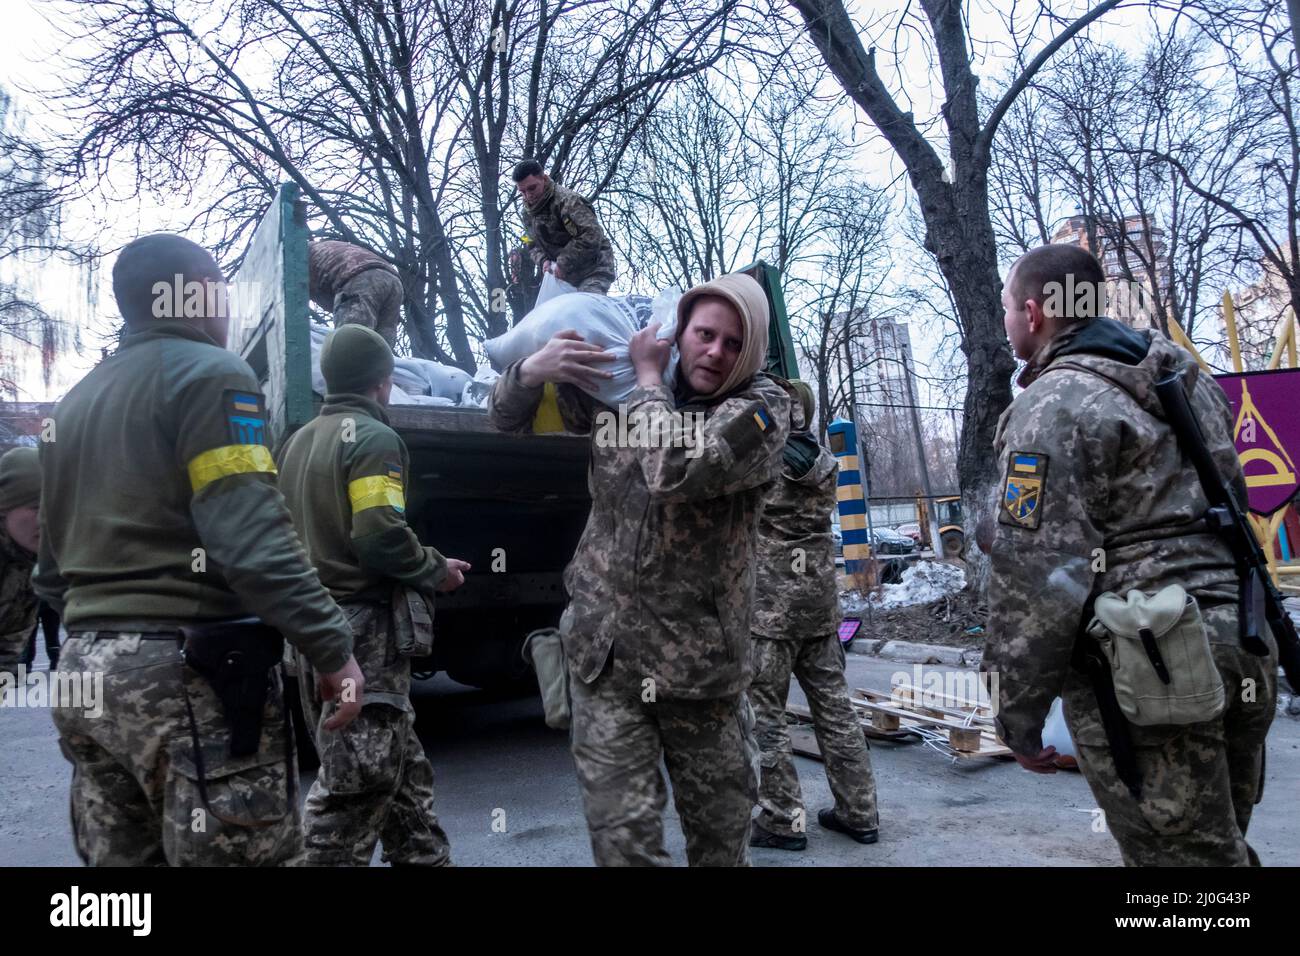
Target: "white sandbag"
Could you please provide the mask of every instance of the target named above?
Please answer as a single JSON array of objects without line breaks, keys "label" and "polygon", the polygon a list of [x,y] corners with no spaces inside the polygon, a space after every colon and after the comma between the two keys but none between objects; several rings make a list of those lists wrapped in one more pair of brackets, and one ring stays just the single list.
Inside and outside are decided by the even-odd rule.
[{"label": "white sandbag", "polygon": [[484,365],[478,368],[473,379],[465,385],[459,402],[460,406],[486,408],[495,381],[501,376],[489,366]]},{"label": "white sandbag", "polygon": [[[395,381],[398,368],[402,370],[404,376],[408,375],[416,377],[425,382],[424,387],[413,391],[446,398],[453,403],[459,399],[465,385],[470,379],[470,375],[460,368],[414,357],[398,357],[395,363]],[[403,386],[410,393],[413,389],[404,384]]]},{"label": "white sandbag", "polygon": [[394,382],[389,399],[389,405],[450,406],[456,404],[446,398],[421,394],[413,395],[407,392]]},{"label": "white sandbag", "polygon": [[[592,293],[575,292],[554,297],[536,307],[513,328],[503,335],[485,342],[484,347],[494,369],[502,371],[513,363],[538,351],[557,333],[566,329],[576,330],[586,341],[603,347],[616,356],[615,361],[601,364],[599,368],[612,372],[614,377],[589,393],[606,405],[615,406],[626,399],[636,385],[636,375],[627,354],[631,337],[653,321],[661,322],[658,339],[672,340],[675,336],[675,309],[681,292],[671,288],[652,299],[644,296],[609,297]],[[671,387],[677,360],[675,346],[664,375],[664,382]]]},{"label": "white sandbag", "polygon": [[330,326],[314,322],[310,322],[310,336],[312,387],[314,392],[322,397],[326,396],[327,388],[320,367],[320,354],[325,338],[332,330]]},{"label": "white sandbag", "polygon": [[1077,756],[1073,741],[1064,718],[1062,699],[1058,697],[1054,700],[1044,725],[1041,736],[1043,747],[1055,747],[1058,754],[1072,756]]},{"label": "white sandbag", "polygon": [[558,279],[552,273],[548,272],[544,274],[534,306],[534,309],[555,297],[561,295],[575,293],[579,291],[575,286],[562,279]]},{"label": "white sandbag", "polygon": [[426,395],[430,392],[430,385],[427,379],[419,371],[410,369],[405,365],[406,359],[397,359],[393,372],[394,387],[399,387],[407,396]]}]

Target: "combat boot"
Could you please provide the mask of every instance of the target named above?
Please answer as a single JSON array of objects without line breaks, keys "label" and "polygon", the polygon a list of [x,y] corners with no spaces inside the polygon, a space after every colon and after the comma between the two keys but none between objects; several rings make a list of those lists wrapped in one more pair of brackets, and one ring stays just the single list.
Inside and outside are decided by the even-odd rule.
[{"label": "combat boot", "polygon": [[823,828],[831,830],[845,834],[861,844],[875,844],[878,840],[878,828],[862,829],[852,828],[845,824],[838,818],[834,807],[821,809],[818,814],[818,821]]}]

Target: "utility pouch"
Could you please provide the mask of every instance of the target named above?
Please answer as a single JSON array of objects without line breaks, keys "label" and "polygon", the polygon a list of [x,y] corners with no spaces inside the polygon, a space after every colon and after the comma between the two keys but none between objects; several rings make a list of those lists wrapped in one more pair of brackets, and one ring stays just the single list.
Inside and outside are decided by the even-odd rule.
[{"label": "utility pouch", "polygon": [[390,605],[391,609],[393,636],[397,651],[401,656],[409,658],[427,657],[432,654],[434,637],[433,622],[434,607],[432,599],[419,591],[400,585],[394,588]]},{"label": "utility pouch", "polygon": [[1088,633],[1097,641],[1111,668],[1116,699],[1126,719],[1139,726],[1179,726],[1204,722],[1219,716],[1227,705],[1222,680],[1214,661],[1206,631],[1195,599],[1177,585],[1171,585],[1150,596],[1139,590],[1130,590],[1125,599],[1110,591],[1097,596]]},{"label": "utility pouch", "polygon": [[530,632],[523,645],[523,658],[531,663],[536,674],[543,701],[545,724],[554,729],[567,729],[571,724],[571,709],[567,665],[565,660],[560,632],[554,628],[546,628]]},{"label": "utility pouch", "polygon": [[180,629],[184,640],[182,654],[185,663],[205,679],[218,695],[231,730],[230,756],[239,757],[256,753],[260,745],[263,715],[271,680],[271,671],[281,663],[285,640],[277,630],[255,619],[245,620],[186,626]]}]

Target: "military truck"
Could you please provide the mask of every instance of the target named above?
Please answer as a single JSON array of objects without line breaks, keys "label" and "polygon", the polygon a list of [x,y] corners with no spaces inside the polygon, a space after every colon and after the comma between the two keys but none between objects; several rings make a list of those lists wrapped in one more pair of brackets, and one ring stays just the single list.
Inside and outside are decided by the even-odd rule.
[{"label": "military truck", "polygon": [[[574,552],[590,507],[586,476],[589,454],[587,438],[562,434],[510,435],[496,431],[481,408],[396,405],[389,407],[390,420],[412,453],[407,518],[422,542],[474,565],[462,588],[439,596],[435,622],[436,638],[432,659],[414,662],[416,673],[444,672],[458,683],[491,688],[528,678],[529,670],[521,656],[522,641],[534,629],[556,625],[566,600],[560,576]],[[266,397],[273,446],[315,416],[323,398],[312,390],[308,287],[306,205],[296,184],[284,184],[255,232],[238,273],[233,277],[235,309],[228,346],[247,360],[260,378]],[[771,306],[772,320],[767,368],[786,377],[798,376],[777,270],[759,261],[745,270],[762,284]]]}]

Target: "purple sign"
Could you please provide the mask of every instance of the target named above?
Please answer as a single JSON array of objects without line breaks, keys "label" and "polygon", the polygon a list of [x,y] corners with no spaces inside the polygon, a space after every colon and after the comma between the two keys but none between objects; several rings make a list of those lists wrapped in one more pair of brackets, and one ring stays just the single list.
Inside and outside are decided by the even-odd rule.
[{"label": "purple sign", "polygon": [[1230,401],[1234,419],[1234,439],[1247,484],[1250,510],[1261,515],[1270,515],[1291,501],[1300,485],[1296,460],[1300,455],[1300,369],[1281,370],[1220,375],[1215,377]]}]

